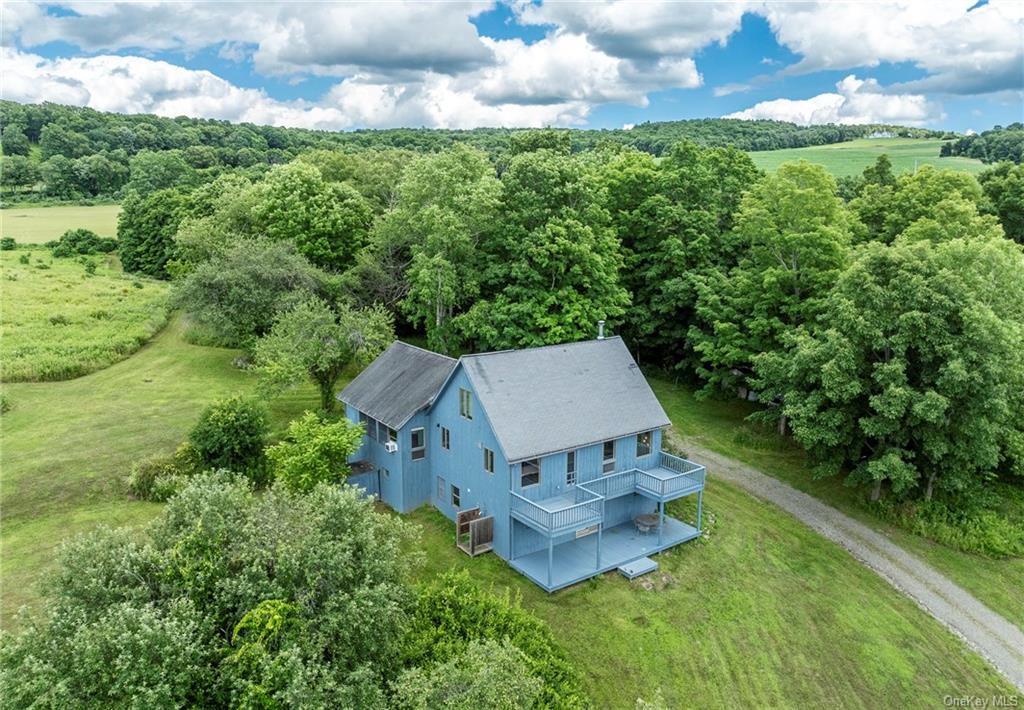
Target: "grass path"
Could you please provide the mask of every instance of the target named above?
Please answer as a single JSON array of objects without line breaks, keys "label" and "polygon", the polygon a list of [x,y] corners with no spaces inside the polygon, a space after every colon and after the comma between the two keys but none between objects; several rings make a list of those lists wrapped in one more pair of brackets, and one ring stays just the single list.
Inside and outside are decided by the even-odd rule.
[{"label": "grass path", "polygon": [[1024,633],[1009,621],[987,607],[966,591],[913,555],[863,524],[808,495],[753,468],[701,447],[691,439],[682,441],[692,459],[706,465],[711,472],[761,499],[776,505],[825,537],[846,549],[854,556],[981,653],[1020,690],[1024,692]]},{"label": "grass path", "polygon": [[[56,550],[62,539],[100,524],[133,525],[147,521],[160,509],[157,505],[129,500],[124,482],[133,462],[149,455],[172,452],[183,439],[204,407],[214,399],[252,388],[253,377],[231,365],[237,351],[190,345],[182,339],[183,323],[178,318],[133,356],[108,368],[80,378],[63,382],[7,384],[4,388],[13,408],[0,419],[2,430],[0,508],[3,518],[0,558],[0,575],[2,579],[0,620],[6,627],[18,607],[38,598],[37,585],[43,573],[52,567]],[[316,402],[311,386],[276,402],[272,412],[277,427]]]}]

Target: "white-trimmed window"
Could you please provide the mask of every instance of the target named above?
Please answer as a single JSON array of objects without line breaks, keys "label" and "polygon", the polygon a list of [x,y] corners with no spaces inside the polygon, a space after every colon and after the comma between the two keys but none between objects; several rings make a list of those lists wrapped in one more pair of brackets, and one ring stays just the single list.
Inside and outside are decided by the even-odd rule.
[{"label": "white-trimmed window", "polygon": [[494,473],[494,453],[491,449],[484,447],[483,450],[483,463],[484,469],[487,473],[492,474]]},{"label": "white-trimmed window", "polygon": [[532,459],[521,462],[521,487],[526,487],[539,484],[540,480],[540,467],[538,459]]},{"label": "white-trimmed window", "polygon": [[566,484],[570,486],[576,485],[577,481],[576,456],[576,451],[575,450],[567,452],[566,478]]},{"label": "white-trimmed window", "polygon": [[468,389],[459,388],[460,414],[464,419],[472,420],[472,404],[471,393]]},{"label": "white-trimmed window", "polygon": [[445,427],[441,427],[440,432],[441,446],[443,449],[450,450],[450,433],[449,429]]},{"label": "white-trimmed window", "polygon": [[387,438],[386,441],[391,442],[397,443],[397,431],[389,427],[385,427],[382,422],[381,426],[386,429],[386,434]]},{"label": "white-trimmed window", "polygon": [[461,504],[460,491],[459,487],[453,484],[451,486],[451,502],[454,508],[459,508]]},{"label": "white-trimmed window", "polygon": [[439,503],[443,501],[445,494],[445,478],[438,476],[436,480],[437,486],[437,499]]},{"label": "white-trimmed window", "polygon": [[425,458],[426,454],[426,445],[425,428],[413,428],[410,433],[410,451],[412,460],[419,460]]},{"label": "white-trimmed window", "polygon": [[636,453],[637,457],[646,456],[650,454],[652,449],[653,433],[651,430],[637,434],[636,441]]},{"label": "white-trimmed window", "polygon": [[608,440],[603,443],[602,470],[603,473],[612,473],[615,469],[615,440]]}]

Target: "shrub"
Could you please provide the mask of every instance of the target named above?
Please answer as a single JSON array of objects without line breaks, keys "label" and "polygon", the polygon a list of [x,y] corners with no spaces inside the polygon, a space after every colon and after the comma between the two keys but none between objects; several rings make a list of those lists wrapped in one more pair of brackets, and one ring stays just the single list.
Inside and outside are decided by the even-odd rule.
[{"label": "shrub", "polygon": [[16,240],[12,237],[4,237],[0,239],[0,250],[7,251],[14,250],[16,247]]},{"label": "shrub", "polygon": [[97,269],[97,265],[95,261],[89,260],[83,263],[85,271],[87,275],[94,275]]},{"label": "shrub", "polygon": [[291,422],[284,440],[266,450],[274,477],[290,490],[300,492],[309,492],[322,482],[337,483],[349,473],[347,458],[358,449],[361,443],[364,428],[345,419],[332,422],[322,420],[315,413],[307,411],[301,418]]},{"label": "shrub", "polygon": [[133,530],[100,529],[65,546],[39,618],[24,624],[22,632],[0,643],[0,690],[5,708],[206,707],[383,707],[388,679],[396,678],[403,629],[415,597],[405,582],[416,556],[406,552],[415,547],[414,528],[397,519],[375,512],[372,502],[353,489],[323,486],[309,495],[296,496],[277,488],[259,495],[243,482],[201,474],[168,503],[143,537]]},{"label": "shrub", "polygon": [[947,500],[935,498],[929,501],[897,501],[885,499],[871,504],[876,513],[884,519],[913,533],[957,549],[995,559],[1024,556],[1024,493],[1016,487],[997,483],[994,490],[987,490],[969,499]]},{"label": "shrub", "polygon": [[523,654],[528,672],[543,684],[536,704],[541,707],[580,708],[590,706],[579,675],[558,644],[550,630],[543,622],[521,607],[518,599],[512,599],[506,591],[504,597],[485,592],[474,584],[466,571],[443,574],[422,590],[406,638],[403,657],[407,665],[430,668],[451,661],[461,655],[472,641],[490,640],[497,641],[507,640]]},{"label": "shrub", "polygon": [[101,237],[89,229],[80,228],[66,231],[58,240],[47,243],[54,257],[68,257],[76,255],[89,255],[113,252],[117,247],[116,239]]},{"label": "shrub", "polygon": [[202,464],[196,451],[189,442],[185,442],[170,456],[154,456],[137,463],[133,466],[127,482],[129,490],[136,498],[156,502],[164,502],[185,487],[190,477],[201,471]]},{"label": "shrub", "polygon": [[19,255],[19,263],[24,265],[28,265],[31,260],[31,253],[27,253]]},{"label": "shrub", "polygon": [[447,710],[484,708],[506,710],[532,708],[541,688],[541,682],[529,673],[524,654],[508,641],[470,641],[462,653],[428,671],[418,668],[406,670],[395,685],[394,705],[403,710]]},{"label": "shrub", "polygon": [[49,318],[49,322],[53,325],[68,325],[70,322],[67,317],[62,314],[57,314]]},{"label": "shrub", "polygon": [[12,407],[10,398],[8,397],[6,393],[0,393],[0,414],[8,413]]},{"label": "shrub", "polygon": [[245,474],[258,483],[262,483],[265,473],[263,452],[268,426],[265,409],[258,401],[236,396],[213,403],[205,409],[188,438],[205,467],[226,469]]}]

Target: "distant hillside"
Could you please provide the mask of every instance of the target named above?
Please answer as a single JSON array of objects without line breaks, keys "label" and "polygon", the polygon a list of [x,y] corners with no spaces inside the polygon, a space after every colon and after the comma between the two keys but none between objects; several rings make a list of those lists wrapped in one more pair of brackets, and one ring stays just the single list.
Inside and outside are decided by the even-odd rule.
[{"label": "distant hillside", "polygon": [[1020,164],[1024,155],[1024,124],[1017,122],[1004,127],[996,126],[990,130],[977,134],[963,137],[942,147],[942,156],[961,156],[975,158],[985,163],[1008,161]]},{"label": "distant hillside", "polygon": [[[314,147],[403,148],[421,151],[439,150],[458,142],[467,142],[495,156],[507,148],[511,134],[530,129],[484,128],[468,130],[414,128],[378,129],[331,132],[182,117],[168,118],[145,114],[119,114],[49,103],[29,105],[0,100],[0,123],[14,130],[3,132],[4,143],[18,143],[11,151],[5,145],[5,154],[26,154],[16,134],[21,132],[29,143],[40,143],[43,160],[57,154],[72,158],[108,151],[124,150],[129,156],[141,150],[168,150],[204,146],[220,151],[215,157],[230,164],[261,158],[277,163],[283,153]],[[942,132],[881,124],[800,126],[780,121],[748,121],[732,119],[696,119],[676,121],[643,123],[629,129],[569,129],[574,150],[588,150],[607,140],[659,155],[671,145],[685,138],[707,146],[731,145],[744,150],[759,151],[838,143],[882,132],[902,137],[940,137]]]},{"label": "distant hillside", "polygon": [[882,154],[888,155],[895,173],[911,172],[920,166],[928,164],[941,168],[961,170],[976,174],[987,167],[977,159],[962,157],[940,157],[940,151],[950,142],[938,139],[890,138],[863,138],[836,144],[770,151],[751,152],[751,157],[757,166],[768,171],[773,171],[785,162],[801,159],[820,164],[836,177],[853,176],[859,175]]},{"label": "distant hillside", "polygon": [[527,129],[484,128],[469,130],[410,128],[338,132],[276,127],[187,117],[168,118],[145,114],[126,115],[49,103],[26,105],[0,100],[3,160],[1,185],[5,204],[115,198],[136,183],[147,187],[207,182],[225,171],[241,171],[256,179],[272,165],[288,162],[300,154],[315,149],[357,151],[401,149],[416,152],[439,151],[459,142],[475,146],[499,161],[515,142],[541,142],[577,152],[592,150],[606,144],[629,146],[658,156],[680,141],[690,140],[704,146],[730,146],[753,152],[836,144],[882,133],[904,137],[939,138],[941,132],[885,125],[841,125],[804,126],[776,121],[747,121],[731,119],[701,119],[641,124],[629,129],[553,129],[538,136]]}]

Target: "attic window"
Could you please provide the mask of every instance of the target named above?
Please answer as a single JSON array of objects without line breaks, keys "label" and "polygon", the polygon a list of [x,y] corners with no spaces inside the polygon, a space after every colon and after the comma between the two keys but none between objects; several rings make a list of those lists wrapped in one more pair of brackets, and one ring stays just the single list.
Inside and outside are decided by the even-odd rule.
[{"label": "attic window", "polygon": [[521,487],[526,487],[539,484],[540,480],[540,468],[538,459],[532,459],[521,462]]},{"label": "attic window", "polygon": [[470,390],[459,388],[460,414],[464,419],[472,420],[472,403]]},{"label": "attic window", "polygon": [[494,474],[494,453],[491,449],[484,447],[483,450],[484,469],[487,473]]}]

